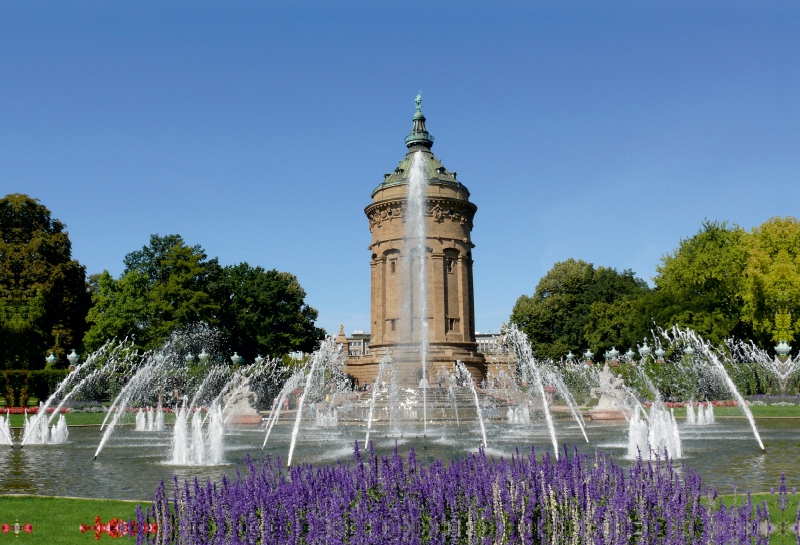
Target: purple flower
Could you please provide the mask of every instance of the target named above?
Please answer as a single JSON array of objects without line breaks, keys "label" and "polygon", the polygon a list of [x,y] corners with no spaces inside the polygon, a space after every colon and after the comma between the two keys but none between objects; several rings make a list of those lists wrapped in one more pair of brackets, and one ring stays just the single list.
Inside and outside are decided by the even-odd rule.
[{"label": "purple flower", "polygon": [[[162,483],[150,508],[136,519],[160,524],[155,543],[282,544],[398,544],[501,543],[516,544],[566,542],[608,544],[647,543],[681,544],[765,541],[759,530],[762,523],[770,524],[766,505],[753,506],[749,497],[740,507],[715,506],[716,490],[707,490],[705,501],[700,476],[684,466],[679,474],[665,456],[653,462],[640,460],[627,472],[599,453],[590,456],[566,449],[557,461],[546,454],[538,461],[533,448],[527,457],[518,451],[509,459],[491,459],[482,451],[446,465],[439,460],[426,467],[418,462],[413,448],[404,462],[396,448],[391,457],[377,457],[370,443],[365,452],[356,442],[352,462],[320,467],[305,465],[285,470],[279,460],[269,458],[257,464],[246,458],[247,475],[237,474],[233,482],[224,477],[219,483],[179,483],[174,480],[172,505],[167,501]],[[779,492],[786,496],[785,478]]]}]

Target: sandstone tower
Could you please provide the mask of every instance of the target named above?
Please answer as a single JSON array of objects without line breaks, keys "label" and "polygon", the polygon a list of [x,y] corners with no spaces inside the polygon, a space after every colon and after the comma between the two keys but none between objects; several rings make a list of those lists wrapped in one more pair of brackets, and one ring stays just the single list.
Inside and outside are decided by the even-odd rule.
[{"label": "sandstone tower", "polygon": [[414,280],[408,260],[416,259],[406,243],[405,216],[409,172],[415,153],[422,152],[428,181],[425,217],[426,236],[427,316],[429,347],[427,361],[428,378],[432,384],[436,381],[436,372],[443,368],[451,370],[456,360],[462,360],[478,382],[486,374],[486,363],[475,341],[473,278],[472,268],[473,264],[471,233],[476,206],[470,202],[468,189],[456,179],[456,172],[448,171],[431,151],[434,139],[425,126],[426,119],[421,110],[421,97],[417,96],[412,132],[405,139],[408,151],[393,172],[385,174],[383,182],[372,191],[372,202],[365,210],[372,235],[371,252],[371,336],[369,356],[348,358],[348,372],[362,382],[372,382],[377,372],[377,365],[387,351],[397,363],[400,387],[415,387],[422,377],[419,349],[419,328],[410,323],[408,308],[403,299]]}]

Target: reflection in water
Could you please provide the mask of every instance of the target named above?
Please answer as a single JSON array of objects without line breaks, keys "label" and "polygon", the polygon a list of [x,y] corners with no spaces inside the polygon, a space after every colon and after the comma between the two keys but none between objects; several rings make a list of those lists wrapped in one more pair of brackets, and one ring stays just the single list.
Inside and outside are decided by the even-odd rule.
[{"label": "reflection in water", "polygon": [[[68,444],[0,448],[0,494],[16,493],[149,500],[161,480],[170,481],[174,472],[182,479],[217,480],[223,475],[234,475],[248,453],[255,459],[268,455],[286,458],[291,432],[290,425],[278,425],[265,451],[260,448],[264,433],[261,427],[236,429],[227,435],[225,458],[231,464],[217,467],[178,467],[166,465],[171,429],[161,432],[135,432],[131,429],[121,430],[98,461],[91,460],[101,432],[94,428],[71,428]],[[800,485],[800,443],[797,439],[800,420],[758,420],[766,448],[766,455],[760,452],[744,419],[721,419],[713,426],[697,428],[680,423],[685,465],[701,474],[705,486],[715,486],[719,493],[730,493],[734,484],[741,490],[766,491],[779,483],[781,472],[785,472],[789,486]],[[402,437],[380,426],[374,427],[371,437],[379,454],[390,454],[395,444],[404,456],[414,445],[418,460],[424,463],[437,459],[449,460],[478,449],[482,441],[478,423],[463,423],[440,431],[429,426],[426,439],[422,429],[406,431]],[[340,459],[350,460],[354,440],[363,441],[364,429],[360,426],[341,426],[334,428],[300,428],[294,463],[330,464]],[[616,462],[626,467],[627,427],[624,423],[586,422],[590,443],[586,445],[580,430],[571,420],[556,421],[562,443],[586,452],[596,449],[614,456]],[[542,423],[509,427],[486,422],[487,454],[494,457],[511,456],[517,447],[526,455],[535,444],[538,457],[551,450],[547,426]]]}]

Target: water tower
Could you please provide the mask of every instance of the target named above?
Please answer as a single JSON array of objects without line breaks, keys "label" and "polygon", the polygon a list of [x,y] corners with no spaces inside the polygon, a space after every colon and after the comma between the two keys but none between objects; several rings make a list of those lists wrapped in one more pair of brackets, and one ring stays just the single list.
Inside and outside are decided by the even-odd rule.
[{"label": "water tower", "polygon": [[416,280],[407,260],[416,259],[406,239],[405,217],[410,171],[414,155],[419,151],[424,157],[424,171],[427,178],[427,202],[424,208],[427,291],[426,317],[429,343],[427,371],[432,386],[438,369],[451,369],[456,360],[461,360],[479,382],[486,374],[486,364],[475,339],[473,276],[473,247],[471,236],[476,205],[470,202],[468,188],[457,180],[456,172],[448,170],[432,152],[434,138],[426,129],[426,119],[421,110],[421,97],[417,96],[412,130],[404,140],[408,151],[394,170],[384,175],[384,180],[371,192],[372,202],[365,210],[373,240],[368,248],[371,253],[371,335],[369,357],[348,358],[348,373],[358,378],[361,383],[372,382],[377,373],[377,366],[384,354],[390,353],[398,368],[398,379],[401,387],[415,387],[422,377],[419,338],[420,328],[411,323],[407,294]]}]

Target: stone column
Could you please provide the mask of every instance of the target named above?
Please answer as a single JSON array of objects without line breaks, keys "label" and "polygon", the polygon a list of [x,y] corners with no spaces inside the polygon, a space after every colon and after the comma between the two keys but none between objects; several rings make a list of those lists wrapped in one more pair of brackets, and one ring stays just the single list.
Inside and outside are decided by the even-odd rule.
[{"label": "stone column", "polygon": [[429,323],[429,338],[430,342],[444,341],[446,334],[446,302],[445,281],[446,269],[445,254],[441,252],[437,253],[430,254],[429,266],[430,292],[428,299],[428,315],[434,317]]}]

